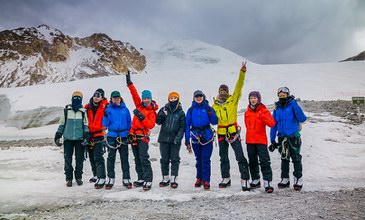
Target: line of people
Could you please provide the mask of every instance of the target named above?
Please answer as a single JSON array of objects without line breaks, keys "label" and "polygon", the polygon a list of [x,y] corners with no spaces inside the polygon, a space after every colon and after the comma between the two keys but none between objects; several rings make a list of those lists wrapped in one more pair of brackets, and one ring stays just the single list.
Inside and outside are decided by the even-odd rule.
[{"label": "line of people", "polygon": [[[131,80],[130,72],[126,76],[126,82],[134,102],[133,119],[119,91],[112,91],[109,102],[105,97],[104,89],[97,89],[86,105],[82,106],[83,95],[79,90],[72,93],[71,104],[66,106],[59,122],[59,126],[54,138],[56,145],[62,146],[61,139],[63,135],[66,186],[72,187],[73,176],[75,177],[77,185],[82,185],[83,163],[85,156],[85,151],[89,156],[93,176],[89,181],[93,183],[96,189],[106,188],[111,189],[115,183],[115,163],[117,151],[119,153],[122,172],[122,185],[129,189],[133,186],[148,190],[152,188],[153,174],[148,152],[149,148],[150,132],[156,124],[161,126],[158,141],[160,145],[160,160],[162,179],[158,186],[177,188],[180,162],[180,151],[182,140],[185,134],[185,146],[190,154],[194,153],[196,161],[196,178],[195,187],[203,186],[206,190],[210,189],[211,169],[211,157],[213,150],[213,144],[217,138],[219,145],[220,167],[222,180],[219,184],[219,188],[225,188],[231,185],[230,166],[228,151],[230,144],[234,152],[239,167],[241,186],[243,191],[261,187],[260,174],[260,167],[263,178],[265,191],[271,194],[274,190],[272,183],[272,172],[269,152],[277,149],[281,155],[281,181],[277,188],[290,187],[289,164],[291,158],[294,165],[294,190],[301,190],[303,185],[301,154],[300,156],[301,142],[300,132],[302,123],[306,121],[306,117],[287,87],[280,87],[277,92],[279,101],[275,103],[275,109],[272,114],[261,101],[261,94],[257,91],[250,92],[248,96],[249,105],[244,115],[244,122],[246,129],[245,141],[247,146],[248,162],[244,154],[241,139],[241,128],[237,121],[237,114],[238,104],[242,94],[246,72],[246,61],[242,65],[232,96],[228,86],[223,84],[219,87],[217,95],[211,107],[203,91],[198,90],[193,93],[193,99],[191,107],[185,113],[180,102],[180,95],[176,92],[171,92],[168,96],[168,101],[161,109],[152,98],[152,91],[144,90],[140,96]],[[132,147],[137,175],[137,181],[131,182],[128,147],[129,143]],[[266,126],[271,127],[270,134],[271,144],[268,148]],[[72,165],[72,157],[75,151],[76,162],[75,171]],[[106,166],[104,156],[108,151]],[[217,132],[212,128],[217,124]]]}]

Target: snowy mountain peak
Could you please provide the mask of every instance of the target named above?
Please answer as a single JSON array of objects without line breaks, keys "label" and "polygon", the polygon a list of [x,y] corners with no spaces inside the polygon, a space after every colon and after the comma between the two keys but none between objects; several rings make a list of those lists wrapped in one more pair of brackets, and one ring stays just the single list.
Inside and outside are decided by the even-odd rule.
[{"label": "snowy mountain peak", "polygon": [[14,87],[48,83],[64,82],[87,78],[91,78],[125,73],[129,69],[135,72],[140,72],[145,68],[146,64],[145,56],[135,49],[130,43],[112,40],[108,35],[101,33],[96,33],[84,38],[73,38],[64,34],[59,30],[51,28],[46,25],[41,25],[37,27],[19,28],[0,32],[0,87]]}]

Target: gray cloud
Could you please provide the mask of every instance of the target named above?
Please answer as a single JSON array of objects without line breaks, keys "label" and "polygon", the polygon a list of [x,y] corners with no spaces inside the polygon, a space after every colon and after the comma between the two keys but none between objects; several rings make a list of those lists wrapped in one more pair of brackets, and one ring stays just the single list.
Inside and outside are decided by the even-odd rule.
[{"label": "gray cloud", "polygon": [[123,1],[113,0],[97,1],[99,0],[81,1],[68,0],[64,1],[30,0],[25,1],[17,0],[0,0],[0,30],[34,26],[45,24],[58,29],[66,34],[83,37],[96,32],[103,32],[115,39],[131,42],[134,46],[155,49],[166,41],[182,38],[193,38],[209,43],[219,45],[235,52],[255,62],[268,64],[277,63],[334,62],[356,54],[365,49],[365,43],[361,44],[361,36],[365,37],[365,0],[309,0],[303,1],[283,0],[277,1],[257,0],[253,1],[247,0],[185,0],[177,1],[163,0],[153,1],[147,0]]}]

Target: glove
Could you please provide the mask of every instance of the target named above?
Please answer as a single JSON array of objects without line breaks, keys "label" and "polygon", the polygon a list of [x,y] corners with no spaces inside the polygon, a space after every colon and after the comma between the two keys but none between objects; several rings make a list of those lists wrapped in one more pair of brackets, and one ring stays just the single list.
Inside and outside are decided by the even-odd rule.
[{"label": "glove", "polygon": [[130,77],[130,72],[128,69],[128,73],[126,75],[126,80],[127,86],[131,84],[133,84]]},{"label": "glove", "polygon": [[274,152],[276,148],[277,149],[279,145],[277,142],[272,142],[274,143],[270,143],[272,144],[268,147],[270,152]]},{"label": "glove", "polygon": [[241,70],[244,72],[246,72],[247,68],[246,66],[247,60],[246,62],[242,62],[242,65]]},{"label": "glove", "polygon": [[142,115],[144,114],[137,109],[134,109],[133,112],[136,117],[141,121],[143,121],[145,119],[145,115]]},{"label": "glove", "polygon": [[174,144],[176,145],[181,144],[181,140],[177,137],[175,137],[174,140]]},{"label": "glove", "polygon": [[83,146],[85,146],[89,145],[91,138],[91,136],[89,132],[86,132],[84,135],[84,141],[82,143]]},{"label": "glove", "polygon": [[192,154],[192,149],[191,145],[189,141],[185,141],[185,145],[187,148],[189,154]]},{"label": "glove", "polygon": [[58,132],[55,133],[54,141],[56,145],[60,147],[61,145],[62,147],[62,142],[61,144],[60,140],[62,136],[62,133]]}]

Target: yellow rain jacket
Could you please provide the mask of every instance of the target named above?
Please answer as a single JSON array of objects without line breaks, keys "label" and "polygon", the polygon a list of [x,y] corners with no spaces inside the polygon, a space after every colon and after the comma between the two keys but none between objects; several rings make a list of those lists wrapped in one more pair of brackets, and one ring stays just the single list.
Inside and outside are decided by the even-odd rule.
[{"label": "yellow rain jacket", "polygon": [[233,95],[230,95],[227,99],[225,103],[221,103],[217,100],[218,99],[214,100],[213,108],[218,118],[218,128],[217,133],[220,135],[225,135],[228,133],[232,134],[233,133],[237,132],[237,129],[235,125],[237,122],[237,113],[238,103],[240,99],[242,94],[242,90],[244,83],[245,76],[245,72],[242,70],[240,70],[239,76],[237,81]]}]

